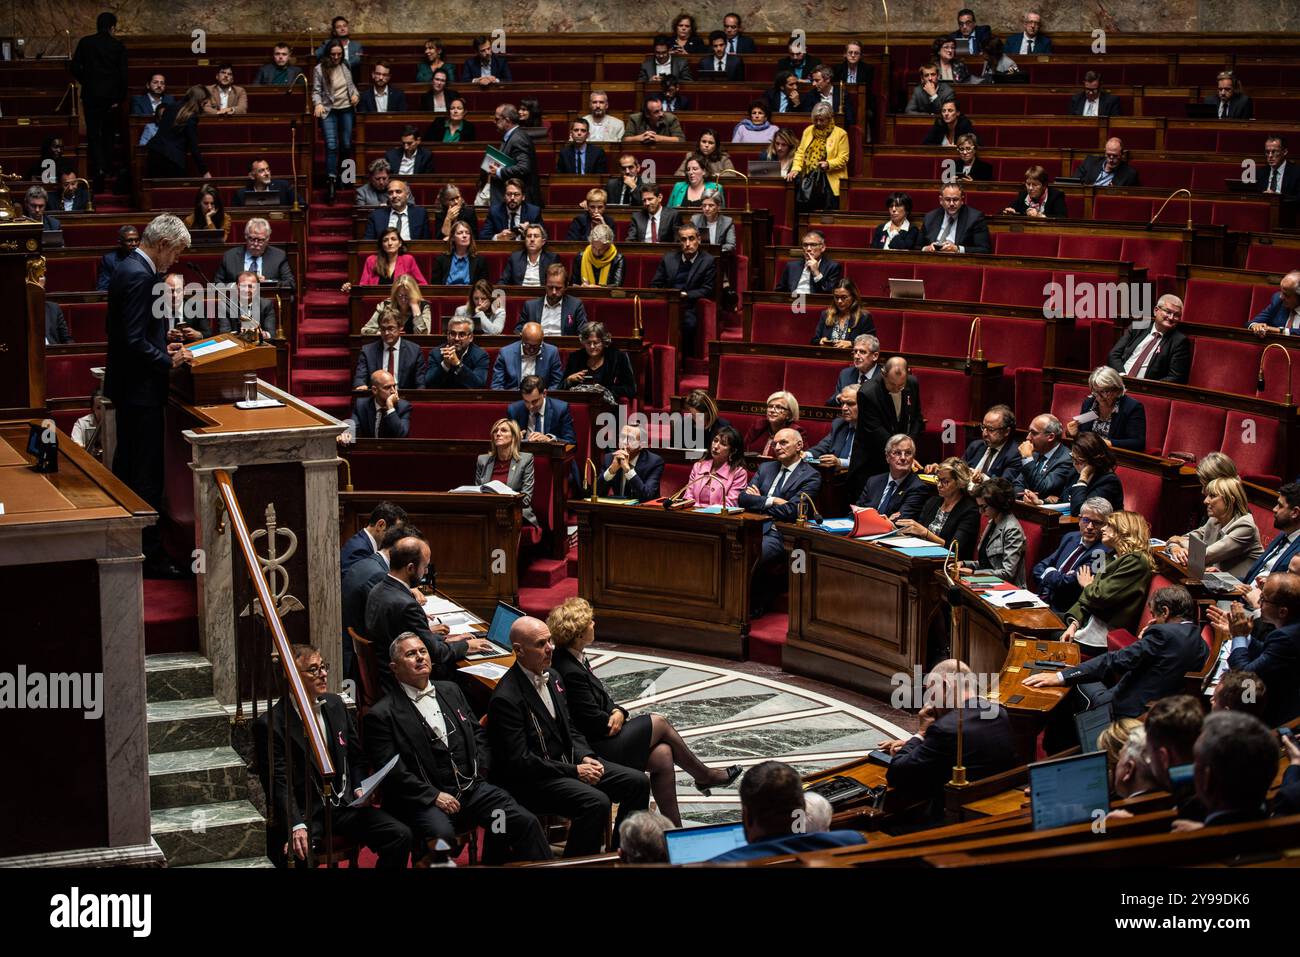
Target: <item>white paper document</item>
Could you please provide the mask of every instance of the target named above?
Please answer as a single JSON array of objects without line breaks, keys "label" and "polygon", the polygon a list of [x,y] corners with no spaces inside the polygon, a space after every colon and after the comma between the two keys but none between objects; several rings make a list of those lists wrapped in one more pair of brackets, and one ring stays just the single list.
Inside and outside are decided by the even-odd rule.
[{"label": "white paper document", "polygon": [[369,802],[375,790],[396,764],[400,758],[400,754],[394,754],[392,758],[379,770],[362,781],[360,785],[362,793],[349,806],[354,808],[363,806]]},{"label": "white paper document", "polygon": [[468,611],[437,615],[437,623],[447,626],[455,633],[457,629],[468,630],[469,625],[481,623],[481,619]]},{"label": "white paper document", "polygon": [[453,493],[482,493],[486,490],[494,493],[512,495],[516,494],[515,490],[498,480],[492,480],[481,485],[467,485],[459,486],[450,490]]},{"label": "white paper document", "polygon": [[426,597],[423,607],[426,615],[435,615],[448,614],[465,611],[462,607],[450,601],[435,595]]},{"label": "white paper document", "polygon": [[1074,417],[1073,421],[1081,425],[1092,423],[1099,418],[1098,412],[1089,410],[1091,411],[1084,412]]},{"label": "white paper document", "polygon": [[215,353],[238,348],[238,344],[234,341],[229,339],[219,340],[215,340],[199,343],[189,347],[189,350],[196,358]]},{"label": "white paper document", "polygon": [[470,665],[460,669],[460,673],[480,676],[490,680],[498,680],[509,670],[502,665],[488,660],[477,664]]},{"label": "white paper document", "polygon": [[1007,608],[1011,603],[1033,602],[1029,607],[1039,608],[1048,606],[1037,595],[1024,589],[1015,589],[1017,590],[987,592],[982,595],[983,599],[996,607]]},{"label": "white paper document", "polygon": [[913,536],[897,536],[879,539],[879,544],[895,548],[905,548],[933,546],[936,543]]}]

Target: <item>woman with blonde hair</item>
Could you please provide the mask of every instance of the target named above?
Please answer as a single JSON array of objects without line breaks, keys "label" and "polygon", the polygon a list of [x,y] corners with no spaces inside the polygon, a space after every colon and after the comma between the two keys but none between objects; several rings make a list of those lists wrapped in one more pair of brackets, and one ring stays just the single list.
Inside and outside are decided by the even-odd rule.
[{"label": "woman with blonde hair", "polygon": [[391,306],[403,320],[405,334],[416,335],[429,335],[431,331],[431,311],[429,303],[423,300],[418,283],[412,275],[404,274],[397,277],[392,284],[389,298],[377,304],[373,314],[361,331],[363,335],[378,334],[381,315],[386,306]]},{"label": "woman with blonde hair", "polygon": [[1195,538],[1206,544],[1205,563],[1239,579],[1246,575],[1263,552],[1263,547],[1258,529],[1249,508],[1245,486],[1239,478],[1212,478],[1205,486],[1203,499],[1208,517],[1203,525],[1185,535],[1172,536],[1168,540],[1170,557],[1181,563],[1186,563],[1189,539]]},{"label": "woman with blonde hair", "polygon": [[935,473],[937,494],[928,499],[917,519],[899,519],[896,524],[903,534],[918,537],[930,542],[948,547],[956,540],[958,560],[974,561],[980,528],[980,512],[969,491],[971,472],[969,465],[960,457],[951,457],[940,462]]},{"label": "woman with blonde hair", "polygon": [[772,138],[767,149],[761,155],[761,159],[769,161],[776,161],[780,163],[779,175],[783,178],[788,178],[798,146],[798,141],[792,131],[788,128],[779,128]]},{"label": "woman with blonde hair", "polygon": [[802,436],[805,430],[798,423],[800,416],[800,409],[798,401],[794,395],[785,391],[777,391],[768,396],[766,403],[766,416],[751,428],[745,439],[744,447],[747,452],[755,452],[764,457],[771,457],[773,453],[773,443],[775,435],[780,431],[787,428],[795,430]]},{"label": "woman with blonde hair", "polygon": [[587,601],[577,597],[568,599],[552,610],[546,621],[555,647],[552,666],[563,682],[571,721],[601,759],[650,773],[651,789],[660,812],[680,828],[682,822],[677,799],[676,765],[690,774],[698,791],[708,796],[713,787],[730,787],[744,770],[739,764],[724,768],[709,768],[691,750],[667,718],[657,713],[643,713],[631,718],[627,709],[618,705],[587,662],[584,650],[595,641],[593,608]]},{"label": "woman with blonde hair", "polygon": [[531,504],[534,485],[534,457],[532,453],[521,451],[522,433],[517,423],[507,417],[494,421],[489,433],[489,451],[477,458],[475,472],[475,483],[482,486],[493,480],[501,482],[522,495],[522,518],[525,524],[536,526],[539,522]]},{"label": "woman with blonde hair", "polygon": [[1212,451],[1202,458],[1196,466],[1197,477],[1203,489],[1215,478],[1239,478],[1239,474],[1234,461],[1227,455],[1219,451]]},{"label": "woman with blonde hair", "polygon": [[1084,564],[1076,570],[1076,580],[1083,589],[1079,598],[1064,616],[1068,625],[1060,640],[1077,642],[1084,658],[1092,657],[1107,651],[1107,635],[1110,630],[1125,629],[1135,634],[1143,611],[1154,566],[1150,548],[1150,528],[1145,518],[1138,513],[1126,510],[1112,512],[1101,534],[1102,543],[1113,550],[1114,555],[1098,573]]}]

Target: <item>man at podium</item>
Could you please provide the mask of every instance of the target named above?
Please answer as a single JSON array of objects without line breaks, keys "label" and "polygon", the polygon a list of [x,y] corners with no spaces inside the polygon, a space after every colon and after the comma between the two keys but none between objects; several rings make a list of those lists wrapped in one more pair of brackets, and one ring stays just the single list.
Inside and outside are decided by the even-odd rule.
[{"label": "man at podium", "polygon": [[[168,342],[163,296],[169,292],[163,282],[164,274],[190,245],[190,233],[178,217],[162,213],[147,226],[136,249],[126,256],[114,271],[108,290],[106,371],[103,391],[116,407],[117,444],[113,464],[114,473],[161,514],[164,483],[164,413],[169,391],[170,369],[194,360],[183,342]],[[146,577],[180,577],[184,574],[164,553],[158,524],[142,530]]]}]

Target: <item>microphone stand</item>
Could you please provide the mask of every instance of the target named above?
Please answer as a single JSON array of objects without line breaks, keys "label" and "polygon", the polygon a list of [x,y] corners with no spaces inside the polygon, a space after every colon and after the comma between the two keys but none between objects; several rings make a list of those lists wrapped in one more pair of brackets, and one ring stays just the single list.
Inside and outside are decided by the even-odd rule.
[{"label": "microphone stand", "polygon": [[[950,545],[943,566],[943,572],[948,588],[948,596],[950,611],[950,621],[953,643],[955,644],[958,631],[959,610],[962,598],[962,591],[960,585],[960,566],[956,558],[957,543],[955,539]],[[956,693],[957,729],[957,737],[955,761],[948,787],[964,788],[969,785],[963,760],[964,736],[963,719],[964,701],[960,693],[964,682],[962,674],[959,669],[956,673],[957,681]]]},{"label": "microphone stand", "polygon": [[815,524],[819,525],[823,523],[824,519],[817,508],[813,499],[805,492],[800,492],[798,503],[797,525],[801,526],[805,526],[807,522],[806,514],[804,508],[804,503],[806,502],[814,517]]},{"label": "microphone stand", "polygon": [[590,482],[589,486],[591,491],[589,500],[592,504],[598,502],[597,485],[598,475],[598,471],[597,467],[591,458],[587,458],[585,463],[583,476],[585,485]]},{"label": "microphone stand", "polygon": [[[981,319],[977,316],[972,321],[968,335],[968,346],[965,360],[964,373],[969,377],[972,373],[972,359],[983,361],[984,357],[982,349],[982,328]],[[979,344],[978,353],[973,352],[972,348],[978,337]]]},{"label": "microphone stand", "polygon": [[1288,367],[1288,385],[1284,403],[1290,407],[1293,403],[1293,396],[1292,361],[1288,350],[1279,343],[1275,342],[1267,344],[1261,354],[1257,380],[1257,392],[1262,392],[1265,388],[1264,363],[1267,355],[1272,349],[1278,349],[1285,359]]},{"label": "microphone stand", "polygon": [[1193,229],[1192,212],[1192,201],[1193,197],[1191,191],[1184,188],[1175,191],[1165,200],[1145,228],[1147,231],[1151,231],[1154,227],[1161,214],[1169,203],[1180,194],[1186,194],[1187,198],[1187,222],[1186,227],[1189,231]]}]

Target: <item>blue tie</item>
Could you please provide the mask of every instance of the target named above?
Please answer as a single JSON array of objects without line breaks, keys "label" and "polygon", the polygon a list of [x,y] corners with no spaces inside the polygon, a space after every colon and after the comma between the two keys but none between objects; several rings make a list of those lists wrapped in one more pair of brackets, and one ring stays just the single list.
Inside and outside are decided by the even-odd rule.
[{"label": "blue tie", "polygon": [[878,505],[877,510],[883,514],[886,514],[886,509],[887,503],[891,500],[897,485],[896,481],[890,478],[887,483],[884,493]]},{"label": "blue tie", "polygon": [[583,160],[585,151],[580,152],[575,152],[576,164],[576,172],[580,175],[584,173],[583,164]]}]

